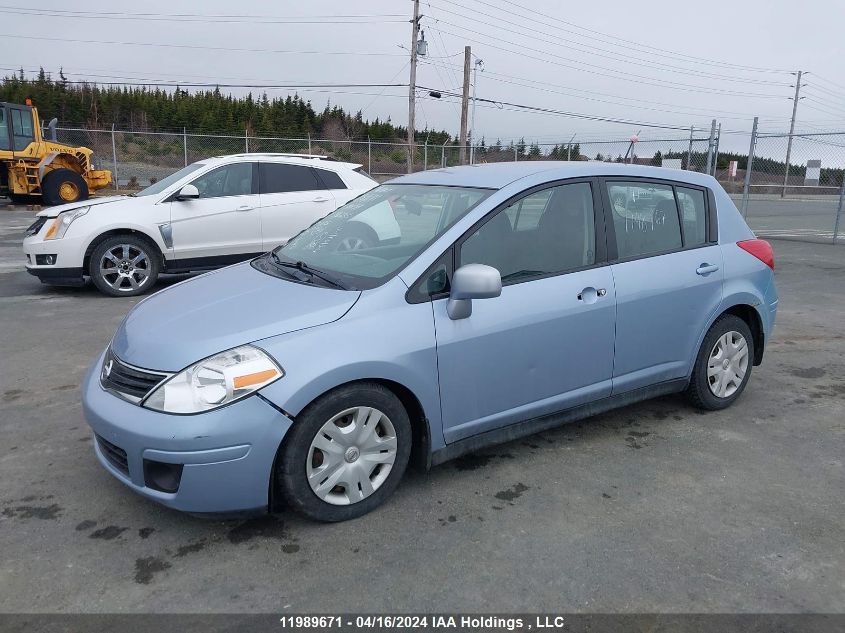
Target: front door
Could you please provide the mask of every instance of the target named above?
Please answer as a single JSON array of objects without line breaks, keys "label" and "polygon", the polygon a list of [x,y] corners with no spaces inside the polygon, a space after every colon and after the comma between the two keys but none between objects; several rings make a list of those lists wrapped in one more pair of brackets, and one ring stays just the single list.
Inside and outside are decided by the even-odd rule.
[{"label": "front door", "polygon": [[721,302],[723,275],[721,250],[710,230],[706,190],[686,185],[655,181],[621,181],[607,180],[606,185],[606,206],[609,210],[609,240],[618,260],[612,267],[617,293],[617,330],[613,390],[614,394],[687,376],[696,353],[699,338]]},{"label": "front door", "polygon": [[318,177],[314,169],[309,166],[269,162],[262,162],[259,166],[259,178],[261,214],[261,226],[264,251],[269,251],[285,243],[298,233],[337,208],[332,194]]},{"label": "front door", "polygon": [[604,248],[597,248],[593,182],[575,182],[533,191],[485,220],[456,245],[456,266],[479,262],[499,269],[504,286],[500,297],[474,301],[471,317],[452,321],[446,313],[447,298],[433,301],[445,442],[449,443],[499,427],[582,404],[610,395],[613,364],[615,314],[615,293],[610,267],[602,265]]},{"label": "front door", "polygon": [[254,163],[242,162],[222,166],[205,173],[191,182],[199,190],[200,198],[171,202],[171,219],[173,246],[178,266],[212,266],[237,262],[262,252],[262,246],[259,201],[254,186]]}]

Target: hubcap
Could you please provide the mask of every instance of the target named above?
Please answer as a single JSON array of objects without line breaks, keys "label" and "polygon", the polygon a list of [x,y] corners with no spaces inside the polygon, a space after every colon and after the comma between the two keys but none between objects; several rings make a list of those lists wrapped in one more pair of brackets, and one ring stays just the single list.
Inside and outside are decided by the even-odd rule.
[{"label": "hubcap", "polygon": [[63,182],[59,188],[59,195],[62,200],[68,202],[72,202],[77,200],[79,195],[79,189],[73,182]]},{"label": "hubcap", "polygon": [[381,487],[388,477],[396,458],[397,444],[395,429],[388,417],[378,409],[367,407],[354,407],[343,411],[334,416],[322,426],[311,443],[306,464],[306,474],[311,488],[320,499],[333,505],[347,505],[359,502],[368,497]]},{"label": "hubcap", "polygon": [[747,342],[743,335],[735,331],[730,331],[719,338],[712,349],[709,357],[707,375],[710,390],[717,397],[724,398],[732,396],[742,384],[747,373],[749,356]]},{"label": "hubcap", "polygon": [[104,254],[100,262],[100,273],[107,284],[119,292],[131,292],[139,289],[147,283],[150,277],[151,270],[150,265],[150,259],[146,253],[135,245],[127,244],[121,244],[113,247]]}]

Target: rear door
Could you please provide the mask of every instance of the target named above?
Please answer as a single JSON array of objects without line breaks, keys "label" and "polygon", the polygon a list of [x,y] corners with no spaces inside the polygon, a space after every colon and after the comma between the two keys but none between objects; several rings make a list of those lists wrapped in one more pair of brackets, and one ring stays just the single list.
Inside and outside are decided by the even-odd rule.
[{"label": "rear door", "polygon": [[335,198],[313,168],[309,166],[274,162],[260,162],[259,167],[259,181],[261,225],[263,248],[265,252],[284,244],[295,235],[332,211],[336,208]]},{"label": "rear door", "polygon": [[613,380],[613,392],[618,393],[686,376],[696,353],[699,336],[721,302],[723,276],[721,251],[718,245],[715,227],[709,220],[711,209],[706,188],[658,180],[608,178],[603,181],[602,189],[607,218],[609,256],[617,259],[611,267],[616,289],[617,314]]},{"label": "rear door", "polygon": [[240,162],[221,166],[207,172],[191,181],[201,194],[199,199],[178,201],[173,197],[170,204],[173,248],[179,266],[212,266],[236,262],[262,252],[260,220],[255,182],[256,163]]}]

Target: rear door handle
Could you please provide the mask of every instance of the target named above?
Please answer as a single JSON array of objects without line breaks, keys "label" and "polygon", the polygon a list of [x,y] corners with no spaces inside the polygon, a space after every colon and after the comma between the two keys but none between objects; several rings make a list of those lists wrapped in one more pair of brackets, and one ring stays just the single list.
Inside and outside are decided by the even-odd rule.
[{"label": "rear door handle", "polygon": [[247,211],[254,209],[254,207],[252,206],[247,205],[243,205],[241,206],[236,208],[236,211],[240,212]]},{"label": "rear door handle", "polygon": [[328,202],[330,198],[326,197],[316,197],[311,201],[320,203],[323,202]]},{"label": "rear door handle", "polygon": [[705,263],[702,263],[696,270],[697,275],[706,275],[715,272],[719,270],[719,266]]}]

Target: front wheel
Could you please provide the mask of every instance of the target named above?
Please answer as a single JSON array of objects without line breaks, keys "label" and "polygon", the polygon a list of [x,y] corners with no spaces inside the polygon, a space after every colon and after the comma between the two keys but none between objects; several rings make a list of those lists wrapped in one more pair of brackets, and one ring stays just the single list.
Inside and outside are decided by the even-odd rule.
[{"label": "front wheel", "polygon": [[61,168],[48,172],[41,181],[42,199],[44,204],[50,206],[63,204],[86,200],[90,196],[87,184],[80,174],[66,168]]},{"label": "front wheel", "polygon": [[708,410],[719,410],[730,406],[740,395],[745,388],[751,375],[754,355],[754,342],[750,329],[744,320],[734,315],[727,314],[722,316],[713,324],[705,337],[698,354],[687,392],[688,397],[695,406]]},{"label": "front wheel", "polygon": [[355,518],[367,513],[385,501],[395,489],[407,466],[411,447],[411,428],[408,415],[399,399],[388,389],[376,383],[357,383],[339,388],[315,401],[300,414],[289,431],[277,460],[276,481],[283,497],[290,506],[308,517],[319,521],[334,522]]},{"label": "front wheel", "polygon": [[89,273],[94,283],[101,292],[110,296],[133,296],[141,294],[152,288],[159,274],[160,264],[158,254],[148,242],[131,235],[118,235],[105,240],[96,247],[90,256]]}]

